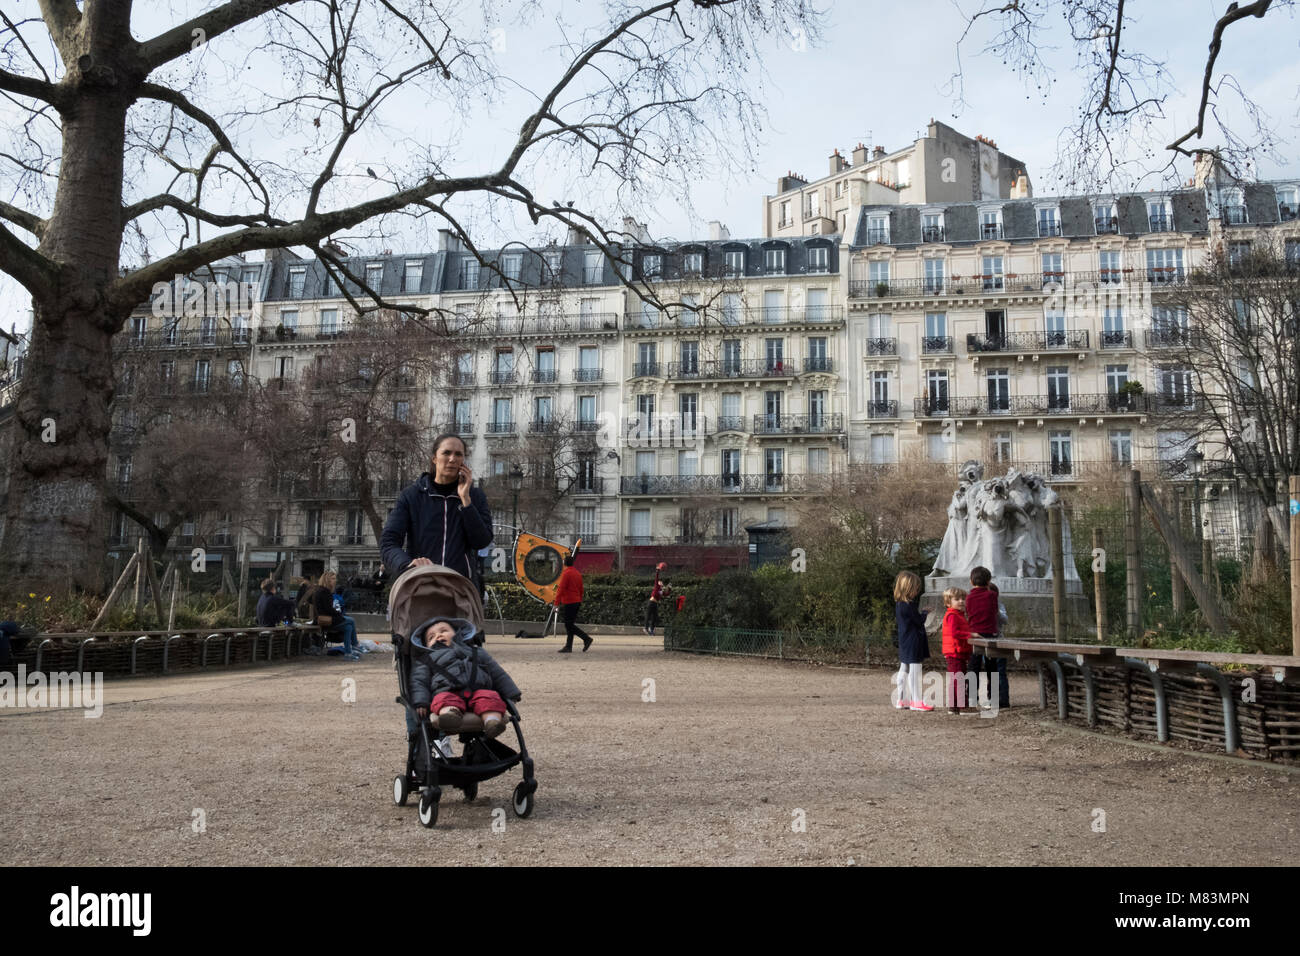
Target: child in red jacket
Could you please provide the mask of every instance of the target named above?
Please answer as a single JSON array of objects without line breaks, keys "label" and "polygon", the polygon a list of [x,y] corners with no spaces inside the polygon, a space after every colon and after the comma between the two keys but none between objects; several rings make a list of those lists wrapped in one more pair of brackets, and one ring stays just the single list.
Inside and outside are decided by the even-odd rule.
[{"label": "child in red jacket", "polygon": [[964,613],[967,591],[957,587],[949,587],[943,594],[946,610],[942,626],[943,650],[947,666],[949,715],[976,713],[975,708],[967,706],[966,674],[971,654],[971,630]]}]

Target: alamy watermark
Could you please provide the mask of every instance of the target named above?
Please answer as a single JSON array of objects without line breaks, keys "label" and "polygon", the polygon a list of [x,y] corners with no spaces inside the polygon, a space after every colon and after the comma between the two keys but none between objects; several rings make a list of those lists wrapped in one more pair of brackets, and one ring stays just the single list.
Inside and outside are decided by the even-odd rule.
[{"label": "alamy watermark", "polygon": [[152,289],[152,314],[157,317],[181,317],[250,315],[257,298],[257,283],[241,282],[196,282],[177,275],[172,282],[156,282]]},{"label": "alamy watermark", "polygon": [[70,709],[82,708],[86,719],[99,718],[103,712],[103,673],[55,672],[47,674],[39,670],[28,675],[26,664],[19,664],[16,675],[9,672],[0,672],[0,707]]}]

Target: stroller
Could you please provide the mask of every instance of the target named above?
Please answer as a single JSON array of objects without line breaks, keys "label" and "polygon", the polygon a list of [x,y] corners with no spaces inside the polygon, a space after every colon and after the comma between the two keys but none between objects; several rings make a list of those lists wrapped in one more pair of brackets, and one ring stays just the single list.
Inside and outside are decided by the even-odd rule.
[{"label": "stroller", "polygon": [[443,784],[459,788],[468,802],[476,799],[479,782],[498,776],[521,763],[523,780],[513,789],[512,808],[516,816],[524,819],[532,813],[537,785],[520,727],[520,717],[513,701],[506,700],[508,719],[518,739],[517,753],[501,740],[485,737],[481,717],[466,712],[458,736],[463,748],[462,756],[452,756],[435,740],[432,725],[413,713],[411,675],[415,658],[428,652],[412,640],[421,625],[438,616],[468,619],[477,631],[474,643],[483,644],[483,613],[480,595],[475,583],[447,567],[435,565],[408,570],[392,586],[389,598],[391,628],[399,686],[398,703],[403,705],[415,720],[419,731],[410,739],[405,773],[393,778],[393,803],[404,807],[411,793],[418,790],[418,819],[427,829],[435,826]]}]

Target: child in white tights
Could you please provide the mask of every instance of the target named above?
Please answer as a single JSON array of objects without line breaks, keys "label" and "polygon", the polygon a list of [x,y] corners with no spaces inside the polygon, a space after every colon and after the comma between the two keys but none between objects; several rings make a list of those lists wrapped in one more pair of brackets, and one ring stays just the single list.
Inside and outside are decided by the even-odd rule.
[{"label": "child in white tights", "polygon": [[897,678],[899,694],[894,701],[895,708],[929,712],[934,709],[924,703],[922,692],[922,662],[929,657],[929,649],[925,629],[925,619],[928,612],[919,611],[919,602],[923,587],[922,579],[914,572],[904,571],[897,576],[894,587],[900,666]]}]

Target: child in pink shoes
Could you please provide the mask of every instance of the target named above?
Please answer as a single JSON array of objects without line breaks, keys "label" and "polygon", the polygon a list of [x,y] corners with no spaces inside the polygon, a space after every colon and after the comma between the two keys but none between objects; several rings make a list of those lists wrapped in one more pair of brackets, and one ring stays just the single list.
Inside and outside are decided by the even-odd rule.
[{"label": "child in pink shoes", "polygon": [[894,703],[895,708],[922,711],[934,710],[922,701],[922,662],[930,656],[928,642],[925,632],[925,619],[928,612],[919,611],[919,602],[923,587],[922,579],[914,572],[904,571],[897,576],[894,587],[900,668],[897,677],[899,694]]}]

